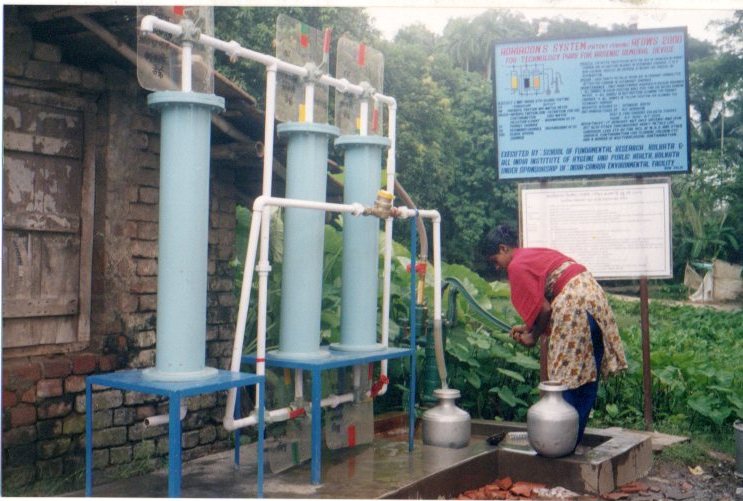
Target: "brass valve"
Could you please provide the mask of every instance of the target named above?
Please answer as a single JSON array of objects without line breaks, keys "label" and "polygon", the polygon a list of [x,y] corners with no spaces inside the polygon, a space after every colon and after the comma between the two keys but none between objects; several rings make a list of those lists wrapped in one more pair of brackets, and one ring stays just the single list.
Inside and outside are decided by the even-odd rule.
[{"label": "brass valve", "polygon": [[394,195],[385,190],[379,190],[373,207],[365,208],[364,215],[372,215],[384,219],[389,218],[392,214]]}]

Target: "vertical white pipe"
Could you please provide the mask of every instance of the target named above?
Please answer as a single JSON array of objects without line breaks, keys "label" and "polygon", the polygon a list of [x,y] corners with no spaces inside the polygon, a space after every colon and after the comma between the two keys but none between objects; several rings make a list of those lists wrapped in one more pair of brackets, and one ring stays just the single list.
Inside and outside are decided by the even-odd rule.
[{"label": "vertical white pipe", "polygon": [[[392,218],[386,218],[385,223],[383,285],[382,324],[382,345],[386,347],[389,345],[389,323],[390,309],[391,275],[392,239],[393,223]],[[390,193],[394,195],[395,175],[396,165],[395,161],[396,149],[396,102],[388,103],[388,137],[390,141],[390,146],[388,150],[387,163],[387,185],[386,190]],[[387,376],[388,370],[388,360],[381,361],[381,375]],[[378,393],[380,396],[385,394],[387,390],[387,384],[384,384]]]},{"label": "vertical white pipe", "polygon": [[305,90],[305,122],[310,123],[314,123],[314,94],[315,88],[314,83],[306,83]]},{"label": "vertical white pipe", "polygon": [[369,104],[367,99],[362,99],[360,102],[360,115],[359,134],[362,136],[368,136],[368,124]]},{"label": "vertical white pipe", "polygon": [[277,78],[277,65],[274,63],[266,67],[266,104],[264,130],[264,146],[263,169],[263,189],[262,196],[271,197],[274,140],[275,109]]},{"label": "vertical white pipe", "polygon": [[181,51],[181,86],[183,92],[192,92],[192,44],[184,41]]},{"label": "vertical white pipe", "polygon": [[441,286],[441,252],[440,233],[441,219],[438,213],[433,219],[433,233],[434,247],[433,251],[434,265],[434,320],[441,320],[442,311]]},{"label": "vertical white pipe", "polygon": [[[270,222],[271,211],[267,208],[262,211],[260,246],[260,257],[258,265],[259,282],[258,287],[257,341],[256,358],[256,375],[265,375],[266,338],[267,318],[268,276],[270,269],[270,264],[268,260],[269,246]],[[258,389],[256,386],[256,398],[255,400],[256,410],[258,410]]]},{"label": "vertical white pipe", "polygon": [[[249,233],[244,266],[244,273],[238,309],[237,322],[233,347],[230,370],[233,372],[239,372],[242,358],[242,354],[251,288],[261,226],[261,213],[263,209],[256,210],[254,207]],[[236,403],[236,388],[228,390],[225,419],[228,423],[233,419]]]},{"label": "vertical white pipe", "polygon": [[294,380],[295,402],[303,402],[303,369],[295,369]]},{"label": "vertical white pipe", "polygon": [[361,370],[362,366],[358,365],[354,365],[353,368],[353,388],[356,389],[360,388],[361,384]]}]

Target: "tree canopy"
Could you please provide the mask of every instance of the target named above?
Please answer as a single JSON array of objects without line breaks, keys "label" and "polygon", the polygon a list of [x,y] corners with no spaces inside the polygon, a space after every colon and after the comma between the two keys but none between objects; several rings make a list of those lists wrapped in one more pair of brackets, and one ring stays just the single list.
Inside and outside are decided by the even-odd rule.
[{"label": "tree canopy", "polygon": [[[383,40],[361,8],[250,8],[230,7],[216,9],[217,37],[238,40],[242,45],[271,54],[276,15],[283,12],[316,28],[334,27],[334,39],[344,33],[379,49],[385,56],[385,94],[396,97],[398,104],[397,168],[400,181],[420,207],[437,208],[442,214],[443,251],[445,260],[482,270],[477,247],[486,230],[499,221],[517,222],[516,185],[496,180],[494,156],[493,103],[490,76],[492,42],[543,36],[587,35],[611,31],[576,19],[542,19],[531,21],[509,10],[489,10],[470,20],[452,18],[440,36],[418,24],[402,29],[392,42]],[[715,45],[688,37],[689,98],[692,120],[692,173],[673,176],[674,261],[680,268],[688,260],[726,259],[743,263],[740,236],[743,232],[743,92],[743,11],[737,11],[733,19],[722,23],[722,39]],[[243,62],[236,66],[219,59],[219,69],[246,87],[250,92],[262,98],[265,86],[263,69]],[[628,30],[630,26],[614,25],[611,30]]]}]

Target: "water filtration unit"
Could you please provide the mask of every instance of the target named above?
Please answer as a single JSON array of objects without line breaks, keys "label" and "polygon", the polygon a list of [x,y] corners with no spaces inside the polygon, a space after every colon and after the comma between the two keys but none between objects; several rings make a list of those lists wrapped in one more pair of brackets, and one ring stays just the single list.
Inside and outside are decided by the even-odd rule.
[{"label": "water filtration unit", "polygon": [[[415,338],[407,347],[389,347],[390,289],[393,221],[420,218],[431,220],[433,228],[434,303],[433,320],[442,389],[449,394],[441,345],[441,290],[440,217],[437,211],[393,206],[395,179],[396,100],[382,93],[383,56],[372,48],[343,36],[337,45],[336,78],[327,74],[330,40],[329,32],[322,32],[281,14],[277,21],[276,56],[262,54],[212,37],[205,25],[211,21],[211,11],[194,8],[175,17],[162,16],[161,8],[141,8],[138,74],[142,85],[154,92],[147,101],[162,114],[161,196],[156,367],[146,372],[153,381],[209,380],[217,370],[204,367],[208,209],[208,169],[210,116],[224,107],[224,100],[212,93],[210,64],[213,50],[223,51],[233,61],[241,58],[263,64],[266,69],[266,99],[262,195],[253,204],[230,370],[239,375],[242,364],[254,364],[256,377],[265,378],[266,366],[294,373],[294,399],[287,405],[265,411],[262,384],[256,384],[255,408],[246,416],[236,413],[238,384],[229,389],[223,425],[229,431],[266,423],[295,421],[298,425],[287,439],[298,447],[311,443],[304,457],[311,456],[311,482],[320,483],[323,407],[326,411],[326,443],[330,449],[357,445],[373,440],[372,398],[387,391],[387,360],[409,357],[411,365],[409,401],[409,449],[413,448],[415,393]],[[325,214],[343,215],[341,322],[339,342],[324,346],[321,337]],[[284,219],[279,348],[267,353],[266,342],[271,211],[281,207]],[[345,172],[343,204],[326,202],[328,152],[332,146],[343,153]],[[285,197],[275,197],[272,192],[274,132],[287,148]],[[243,355],[247,315],[252,305],[256,310],[256,353]],[[321,371],[350,374],[349,385],[339,383],[337,394],[323,393]],[[412,230],[411,317],[416,315],[415,234]],[[381,309],[379,303],[379,248],[380,220],[384,229]],[[335,126],[327,123],[330,89],[335,91]],[[258,275],[257,302],[250,304],[254,273]],[[383,156],[386,150],[386,188],[380,191]],[[311,396],[304,396],[304,376],[309,374]],[[457,427],[468,426],[468,416],[459,413]],[[459,433],[455,446],[461,447],[469,434]],[[378,362],[382,365],[375,381],[371,367]],[[280,448],[268,448],[269,457],[276,457]],[[284,121],[274,130],[275,119]]]}]

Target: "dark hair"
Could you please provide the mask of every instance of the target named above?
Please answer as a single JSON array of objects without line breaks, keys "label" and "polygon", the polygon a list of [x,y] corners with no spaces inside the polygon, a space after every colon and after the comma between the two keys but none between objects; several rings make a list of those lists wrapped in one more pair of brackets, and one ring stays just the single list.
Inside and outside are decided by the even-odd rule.
[{"label": "dark hair", "polygon": [[518,233],[514,228],[506,224],[502,224],[497,226],[488,232],[484,239],[482,247],[482,253],[485,258],[497,253],[501,244],[514,248],[518,247]]}]

